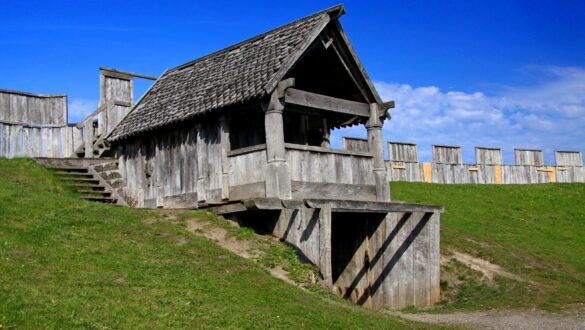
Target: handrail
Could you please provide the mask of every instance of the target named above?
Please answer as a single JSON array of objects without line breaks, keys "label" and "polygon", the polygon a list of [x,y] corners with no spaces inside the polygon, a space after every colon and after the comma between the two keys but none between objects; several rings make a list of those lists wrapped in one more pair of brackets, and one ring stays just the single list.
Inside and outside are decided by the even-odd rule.
[{"label": "handrail", "polygon": [[133,105],[132,104],[128,102],[114,101],[111,100],[101,105],[91,114],[78,124],[76,126],[77,128],[81,128],[85,125],[87,121],[93,118],[99,114],[100,113],[107,109],[108,105],[111,106],[123,106],[130,107]]}]

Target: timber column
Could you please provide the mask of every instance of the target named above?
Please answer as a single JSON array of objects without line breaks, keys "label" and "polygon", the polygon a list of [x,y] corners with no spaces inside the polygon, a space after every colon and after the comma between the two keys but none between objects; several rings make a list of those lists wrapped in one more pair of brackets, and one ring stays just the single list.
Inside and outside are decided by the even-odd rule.
[{"label": "timber column", "polygon": [[270,100],[265,111],[265,124],[266,144],[267,160],[265,186],[266,192],[266,197],[271,198],[288,199],[292,198],[291,178],[290,167],[286,160],[284,141],[283,115],[284,105],[279,99],[284,96],[284,91],[289,87],[294,86],[294,80],[289,79],[280,82],[275,90],[271,93]]},{"label": "timber column", "polygon": [[376,186],[376,197],[377,201],[383,201],[385,202],[390,201],[390,191],[386,168],[384,160],[384,149],[382,131],[382,122],[380,119],[380,105],[376,103],[372,103],[370,106],[370,117],[366,126],[367,127],[369,148],[371,153],[373,154],[373,170]]}]

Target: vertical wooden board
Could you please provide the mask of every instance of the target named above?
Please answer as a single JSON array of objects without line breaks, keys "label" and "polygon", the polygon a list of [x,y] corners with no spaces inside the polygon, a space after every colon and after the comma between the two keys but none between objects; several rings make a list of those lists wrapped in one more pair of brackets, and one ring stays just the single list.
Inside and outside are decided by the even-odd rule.
[{"label": "vertical wooden board", "polygon": [[27,112],[28,104],[27,96],[15,94],[11,94],[11,98],[10,102],[12,108],[10,114],[10,121],[22,123],[25,122]]},{"label": "vertical wooden board", "polygon": [[57,103],[58,101],[59,106],[58,119],[57,125],[66,126],[68,122],[67,106],[67,98],[68,97],[64,96],[63,97],[59,97]]},{"label": "vertical wooden board", "polygon": [[[0,124],[0,157],[5,157],[3,150],[4,140],[3,132],[4,130],[4,125],[1,121]],[[0,96],[1,98],[2,94],[0,91]],[[0,109],[1,111],[1,107]],[[0,115],[1,117],[1,113]]]},{"label": "vertical wooden board", "polygon": [[11,106],[10,105],[10,94],[3,92],[0,91],[0,121],[9,121],[10,119]]},{"label": "vertical wooden board", "polygon": [[10,125],[4,124],[2,124],[2,139],[1,137],[2,143],[2,148],[0,151],[0,156],[8,158],[9,157],[10,141]]},{"label": "vertical wooden board", "polygon": [[[97,116],[97,121],[98,125],[95,131],[96,136],[101,135],[99,136],[104,136],[106,135],[109,128],[108,127],[108,117],[110,110],[109,112],[108,109],[104,111],[101,111]],[[92,121],[90,118],[89,122],[91,123]],[[110,108],[109,104],[107,107]]]},{"label": "vertical wooden board", "polygon": [[25,155],[27,157],[34,157],[33,152],[33,142],[32,137],[33,139],[33,133],[32,128],[28,127],[27,127],[23,129],[23,143]]},{"label": "vertical wooden board", "polygon": [[[398,226],[398,222],[403,214],[394,212],[395,213],[387,213],[383,221],[379,235],[381,236],[383,244],[388,240],[387,247],[383,252],[382,258],[377,262],[381,264],[381,270],[373,272],[377,278],[383,275],[382,287],[383,293],[384,307],[391,309],[395,309],[398,308],[397,301],[398,301],[399,281],[397,265],[396,261],[399,246],[397,239],[397,236],[393,236]],[[382,248],[381,244],[378,248]]]},{"label": "vertical wooden board", "polygon": [[335,180],[336,183],[347,184],[352,184],[351,161],[351,156],[336,156],[334,165],[336,169],[335,170],[336,177]]},{"label": "vertical wooden board", "polygon": [[430,277],[431,272],[430,267],[430,228],[431,224],[426,220],[424,213],[415,213],[416,221],[413,223],[415,227],[424,225],[416,237],[414,237],[414,241],[411,247],[413,250],[413,270],[414,288],[413,297],[414,301],[413,305],[424,307],[429,306],[431,302]]},{"label": "vertical wooden board", "polygon": [[56,158],[60,158],[61,156],[61,128],[52,128],[52,142],[51,140],[52,148],[51,157]]},{"label": "vertical wooden board", "polygon": [[[183,189],[182,184],[182,176],[184,171],[182,157],[183,141],[181,140],[180,131],[176,131],[173,133],[175,142],[172,149],[173,153],[173,161],[174,165],[173,170],[173,182],[174,180],[173,189],[173,195],[177,195],[181,193]],[[221,167],[221,157],[218,163]]]},{"label": "vertical wooden board", "polygon": [[310,180],[311,170],[311,166],[310,162],[309,153],[305,151],[297,151],[299,155],[299,163],[301,175],[301,181],[305,182],[309,182]]},{"label": "vertical wooden board", "polygon": [[83,144],[82,131],[83,130],[76,127],[77,126],[72,126],[71,129],[71,145],[72,151],[71,156],[74,157],[74,154],[78,148],[80,148]]},{"label": "vertical wooden board", "polygon": [[10,128],[10,156],[11,158],[18,157],[19,155],[20,135],[20,131],[22,126],[18,125],[11,125]]},{"label": "vertical wooden board", "polygon": [[361,157],[363,167],[364,183],[368,185],[374,185],[376,184],[373,172],[373,166],[374,168],[373,162],[373,158],[367,157]]},{"label": "vertical wooden board", "polygon": [[21,157],[23,156],[22,149],[22,126],[20,125],[14,125],[12,126],[11,139],[12,157]]},{"label": "vertical wooden board", "polygon": [[71,127],[65,127],[61,128],[61,148],[62,156],[63,158],[67,158],[72,157],[73,149],[72,150],[73,144],[73,137],[72,132],[73,128]]},{"label": "vertical wooden board", "polygon": [[440,301],[440,261],[440,213],[434,213],[431,218],[427,226],[429,226],[429,257],[428,261],[430,288],[430,304]]},{"label": "vertical wooden board", "polygon": [[302,179],[302,166],[300,153],[298,151],[290,149],[286,150],[287,163],[289,164],[291,171],[291,180],[294,181],[301,181]]},{"label": "vertical wooden board", "polygon": [[389,232],[387,216],[378,215],[381,219],[369,218],[369,230],[370,235],[369,240],[369,256],[370,260],[369,275],[370,294],[373,308],[382,308],[387,307],[387,282],[389,277],[385,275],[385,271],[388,261],[387,251],[390,249],[386,242]]},{"label": "vertical wooden board", "polygon": [[89,120],[85,125],[83,131],[83,137],[85,148],[85,157],[88,158],[93,158],[93,141],[95,133],[94,130],[93,124],[91,120]]},{"label": "vertical wooden board", "polygon": [[402,219],[400,220],[405,221],[396,236],[397,242],[397,257],[398,259],[396,265],[398,284],[396,291],[396,308],[402,308],[413,305],[414,301],[412,293],[413,291],[413,257],[412,250],[408,245],[408,237],[413,229],[413,213],[406,220]]},{"label": "vertical wooden board", "polygon": [[40,112],[40,105],[44,100],[40,98],[36,97],[31,97],[28,99],[26,112],[23,119],[24,122],[32,124],[43,124],[43,120],[42,115]]},{"label": "vertical wooden board", "polygon": [[41,155],[40,129],[38,128],[31,128],[29,129],[30,133],[30,138],[29,136],[30,141],[31,157],[40,157]]},{"label": "vertical wooden board", "polygon": [[585,167],[573,167],[574,175],[573,182],[585,183]]},{"label": "vertical wooden board", "polygon": [[330,206],[323,206],[320,211],[320,216],[318,226],[319,254],[319,258],[318,265],[321,273],[326,283],[331,284],[332,278],[331,251],[331,228],[332,214]]}]

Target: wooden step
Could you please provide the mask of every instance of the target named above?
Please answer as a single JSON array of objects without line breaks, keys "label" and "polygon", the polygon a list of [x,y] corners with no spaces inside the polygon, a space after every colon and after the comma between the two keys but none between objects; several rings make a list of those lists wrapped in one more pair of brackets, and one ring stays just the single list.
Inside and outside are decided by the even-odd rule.
[{"label": "wooden step", "polygon": [[93,178],[93,174],[85,172],[69,172],[57,171],[56,174],[60,176],[67,177],[89,177]]},{"label": "wooden step", "polygon": [[114,203],[118,200],[117,199],[110,197],[100,196],[96,196],[86,195],[81,197],[83,199],[91,201],[98,201],[105,202]]},{"label": "wooden step", "polygon": [[110,196],[111,194],[111,192],[105,191],[105,188],[104,187],[100,187],[104,189],[104,190],[93,190],[81,189],[77,190],[77,192],[88,195],[92,194],[99,195],[106,195]]},{"label": "wooden step", "polygon": [[94,179],[93,176],[91,178],[77,177],[62,177],[61,179],[65,181],[71,181],[88,182],[92,182],[99,183],[99,181],[98,179]]}]

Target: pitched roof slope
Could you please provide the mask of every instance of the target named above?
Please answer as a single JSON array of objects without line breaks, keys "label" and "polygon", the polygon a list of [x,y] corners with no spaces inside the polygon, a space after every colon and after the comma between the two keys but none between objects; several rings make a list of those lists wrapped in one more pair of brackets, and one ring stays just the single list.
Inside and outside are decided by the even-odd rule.
[{"label": "pitched roof slope", "polygon": [[147,93],[134,108],[109,135],[108,140],[114,141],[184,120],[209,111],[266,95],[274,86],[273,82],[281,79],[291,65],[300,55],[300,51],[308,46],[330,20],[329,15],[340,16],[344,11],[343,6],[339,5],[295,21],[219,51],[167,71],[158,79]]}]

